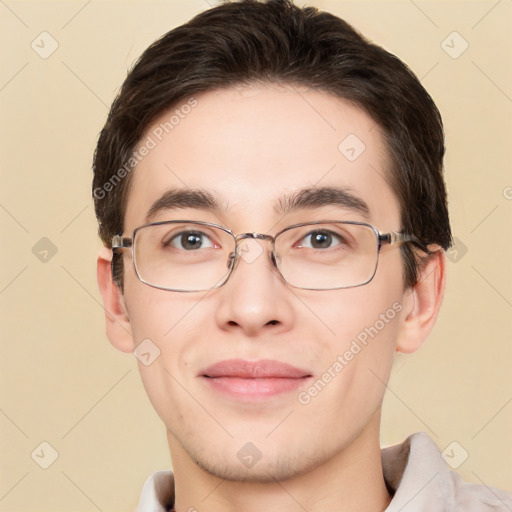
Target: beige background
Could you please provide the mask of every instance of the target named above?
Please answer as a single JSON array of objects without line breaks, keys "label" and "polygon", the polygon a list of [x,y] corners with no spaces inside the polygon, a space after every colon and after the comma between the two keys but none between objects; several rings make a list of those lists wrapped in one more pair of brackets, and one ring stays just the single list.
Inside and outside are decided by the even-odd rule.
[{"label": "beige background", "polygon": [[[145,396],[133,356],[117,352],[105,338],[103,314],[95,278],[95,259],[99,245],[90,194],[92,153],[108,107],[134,59],[157,37],[209,6],[206,0],[30,2],[7,0],[0,2],[2,63],[0,68],[1,156],[0,222],[2,237],[0,276],[1,339],[0,396],[0,511],[117,511],[134,509],[144,480],[152,471],[170,466],[164,429]],[[442,450],[456,440],[447,453],[454,465],[470,454],[458,470],[467,480],[512,489],[512,342],[511,210],[512,206],[511,143],[512,85],[511,61],[512,1],[361,1],[313,0],[309,3],[333,11],[407,62],[433,96],[443,114],[447,138],[447,179],[456,249],[450,253],[448,288],[442,313],[427,345],[418,354],[398,357],[385,402],[382,435],[383,444],[397,443],[413,431],[428,431]],[[58,42],[58,49],[45,60],[30,47],[33,40],[39,52],[51,49],[51,39],[38,35],[45,30]],[[47,470],[39,466],[51,461],[51,449],[41,443],[48,442],[59,456]],[[43,254],[50,247],[43,237],[50,239],[58,252]],[[469,47],[457,58],[453,58],[467,41]]]}]

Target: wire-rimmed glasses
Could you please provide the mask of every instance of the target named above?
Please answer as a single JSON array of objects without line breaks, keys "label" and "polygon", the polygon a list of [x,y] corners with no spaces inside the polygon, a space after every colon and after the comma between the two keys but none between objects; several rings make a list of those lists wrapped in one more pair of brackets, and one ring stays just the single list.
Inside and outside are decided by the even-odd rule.
[{"label": "wire-rimmed glasses", "polygon": [[293,287],[310,290],[329,290],[356,287],[369,283],[376,273],[381,247],[385,244],[393,245],[408,242],[424,247],[415,236],[398,232],[380,233],[376,227],[367,223],[352,221],[319,221],[297,224],[284,228],[273,236],[257,233],[244,233],[236,235],[228,228],[208,222],[181,220],[171,220],[147,224],[136,228],[130,237],[114,236],[112,240],[113,252],[130,247],[136,274],[143,283],[156,288],[178,292],[208,291],[220,287],[226,283],[236,267],[239,260],[244,259],[244,240],[270,241],[270,251],[253,248],[251,259],[267,252],[272,264],[278,271],[284,281]]}]

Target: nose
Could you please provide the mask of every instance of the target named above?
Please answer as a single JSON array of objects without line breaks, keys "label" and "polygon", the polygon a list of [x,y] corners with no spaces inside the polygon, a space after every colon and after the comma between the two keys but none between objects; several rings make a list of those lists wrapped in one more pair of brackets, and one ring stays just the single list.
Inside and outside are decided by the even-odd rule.
[{"label": "nose", "polygon": [[220,304],[216,310],[216,319],[220,329],[236,332],[240,332],[247,336],[256,336],[268,333],[276,334],[290,329],[293,324],[294,314],[291,301],[293,295],[272,262],[269,241],[251,238],[239,241],[238,254],[235,267],[227,283],[217,290]]}]

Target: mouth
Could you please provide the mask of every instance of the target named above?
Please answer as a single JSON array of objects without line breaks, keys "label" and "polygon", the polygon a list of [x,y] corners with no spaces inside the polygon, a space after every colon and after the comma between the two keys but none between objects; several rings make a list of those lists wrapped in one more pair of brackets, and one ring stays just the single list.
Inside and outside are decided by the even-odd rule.
[{"label": "mouth", "polygon": [[210,389],[217,393],[241,400],[259,400],[286,393],[290,393],[305,385],[312,376],[309,372],[286,363],[273,360],[248,361],[240,359],[232,359],[219,362],[205,369],[198,375]]}]

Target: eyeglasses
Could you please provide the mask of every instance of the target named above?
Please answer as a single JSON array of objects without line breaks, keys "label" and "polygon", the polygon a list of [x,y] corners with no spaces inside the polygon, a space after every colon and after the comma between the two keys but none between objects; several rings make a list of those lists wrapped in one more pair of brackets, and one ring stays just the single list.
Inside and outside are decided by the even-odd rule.
[{"label": "eyeglasses", "polygon": [[257,233],[245,233],[237,235],[225,227],[207,222],[180,220],[172,220],[143,225],[134,230],[131,237],[113,236],[111,249],[116,253],[122,249],[131,248],[132,259],[137,277],[145,284],[160,289],[179,292],[207,291],[218,288],[226,283],[241,258],[250,264],[264,252],[259,240],[271,242],[270,260],[284,281],[292,287],[310,290],[332,290],[361,286],[371,282],[376,272],[381,245],[388,244],[393,245],[410,242],[423,247],[420,241],[412,235],[396,232],[381,234],[376,227],[366,223],[351,221],[319,221],[292,225],[281,230],[274,236]]}]

